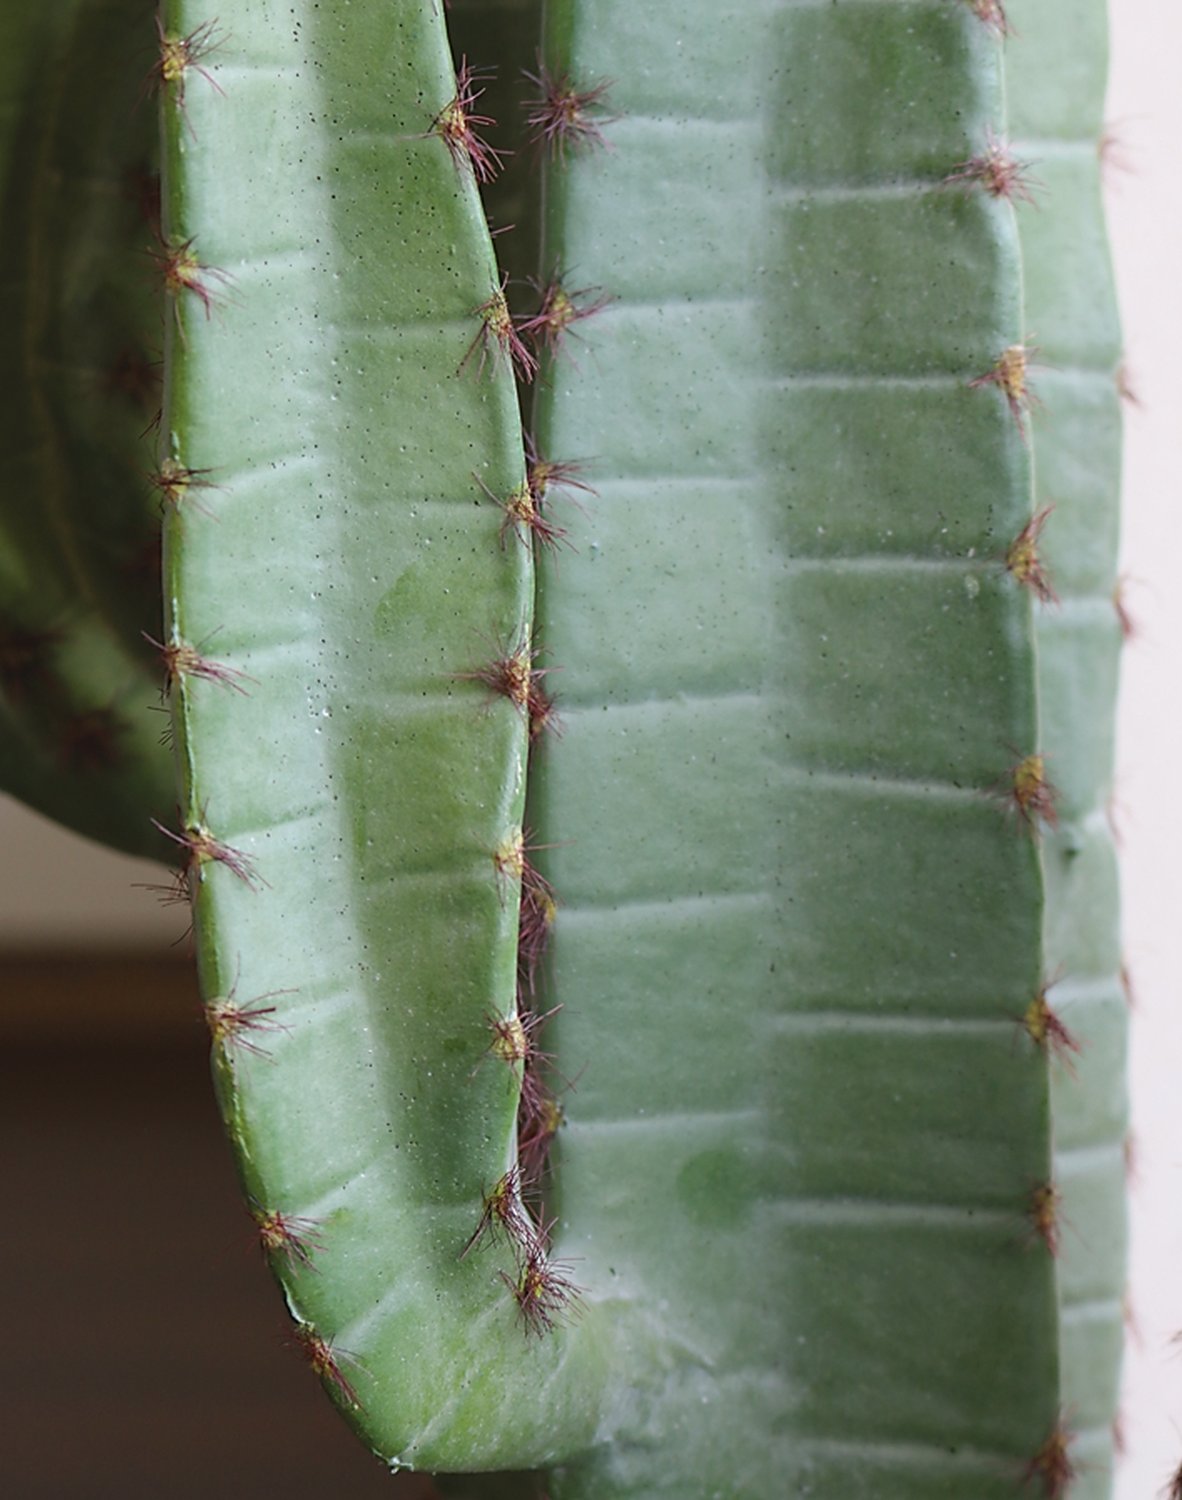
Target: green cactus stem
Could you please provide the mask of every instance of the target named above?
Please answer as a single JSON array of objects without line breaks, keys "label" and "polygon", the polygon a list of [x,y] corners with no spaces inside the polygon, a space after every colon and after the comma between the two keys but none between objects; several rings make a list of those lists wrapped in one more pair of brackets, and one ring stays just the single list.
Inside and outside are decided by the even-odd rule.
[{"label": "green cactus stem", "polygon": [[[1036,513],[1045,516],[1038,547],[1056,599],[1035,605],[1043,742],[1059,793],[1058,822],[1043,842],[1048,892],[1045,942],[1049,997],[1078,1050],[1051,1070],[1056,1180],[1061,1190],[1064,1229],[1059,1260],[1063,1405],[1070,1417],[1077,1470],[1072,1500],[1104,1500],[1111,1492],[1119,1362],[1124,1320],[1125,1198],[1127,1107],[1125,1091],[1126,1008],[1116,921],[1116,868],[1108,804],[1112,792],[1114,700],[1122,631],[1115,600],[1120,448],[1119,376],[1121,348],[1100,200],[1103,85],[1106,68],[1106,6],[1021,1],[1008,7],[1015,33],[1007,48],[1011,150],[1040,184],[1031,201],[1016,205],[1025,266],[1026,329],[1038,347],[1034,372],[1038,401],[1031,413]],[[1064,57],[1060,27],[1071,25],[1070,57]]]},{"label": "green cactus stem", "polygon": [[151,109],[136,108],[145,70],[142,40],[154,8],[143,0],[89,0],[84,4],[13,6],[0,21],[0,166],[6,231],[0,264],[3,454],[0,482],[0,783],[42,810],[96,838],[140,854],[157,851],[149,816],[168,817],[174,799],[170,756],[158,741],[167,721],[147,710],[159,701],[162,674],[140,632],[160,633],[158,505],[150,482],[151,442],[145,434],[159,406],[159,307],[147,273],[147,250],[155,241],[155,156]]},{"label": "green cactus stem", "polygon": [[150,261],[164,308],[165,394],[154,472],[165,501],[163,642],[179,783],[178,816],[155,819],[192,906],[217,1090],[257,1229],[295,1321],[297,1344],[345,1417],[387,1466],[427,1469],[457,1498],[975,1500],[1108,1494],[1119,1324],[1123,1038],[1111,839],[1101,813],[1110,775],[1117,338],[1095,189],[1103,7],[968,0],[755,0],[722,18],[714,0],[645,7],[632,0],[455,1],[450,49],[438,0],[246,0],[220,18],[194,0],[165,0],[152,70],[162,123],[163,222]]},{"label": "green cactus stem", "polygon": [[[265,3],[235,17],[233,36],[208,35],[210,78],[186,77],[184,108],[164,94],[165,234],[197,257],[192,286],[179,286],[169,332],[165,456],[219,474],[218,518],[177,513],[166,524],[165,572],[172,633],[192,642],[219,628],[228,663],[257,679],[249,699],[181,680],[172,698],[183,790],[179,842],[194,896],[199,962],[215,1035],[219,1090],[248,1191],[263,1215],[316,1223],[314,1255],[275,1254],[311,1360],[351,1419],[392,1465],[462,1469],[538,1463],[592,1440],[608,1375],[603,1313],[535,1339],[562,1299],[558,1261],[530,1259],[502,1233],[462,1258],[490,1192],[512,1164],[522,1061],[515,995],[527,718],[515,696],[490,690],[528,645],[534,593],[529,501],[513,372],[517,350],[477,192],[473,163],[477,81],[453,72],[439,16],[421,4],[372,7],[340,26],[308,5],[293,20]],[[191,5],[165,10],[165,37],[192,37],[209,17]],[[227,194],[226,173],[247,175]]]}]

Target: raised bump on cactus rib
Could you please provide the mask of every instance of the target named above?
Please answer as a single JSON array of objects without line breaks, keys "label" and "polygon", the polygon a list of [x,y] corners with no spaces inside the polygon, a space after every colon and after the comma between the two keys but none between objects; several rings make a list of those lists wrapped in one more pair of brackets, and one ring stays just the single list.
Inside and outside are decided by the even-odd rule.
[{"label": "raised bump on cactus rib", "polygon": [[1061,1216],[1062,1194],[1055,1183],[1048,1181],[1034,1186],[1028,1195],[1027,1216],[1031,1223],[1034,1237],[1043,1243],[1052,1257],[1057,1257],[1061,1241]]},{"label": "raised bump on cactus rib", "polygon": [[970,389],[981,389],[993,386],[1003,394],[1024,439],[1026,435],[1024,417],[1038,400],[1029,383],[1028,374],[1032,348],[1024,343],[1016,343],[1003,350],[990,370],[968,382]]},{"label": "raised bump on cactus rib", "polygon": [[553,1221],[541,1226],[527,1253],[521,1258],[515,1279],[502,1270],[498,1274],[509,1289],[516,1304],[520,1322],[528,1335],[540,1337],[554,1330],[558,1323],[571,1316],[577,1316],[580,1309],[583,1289],[572,1280],[570,1263],[549,1258],[546,1247]]},{"label": "raised bump on cactus rib", "polygon": [[225,33],[219,31],[216,18],[201,24],[183,37],[165,31],[162,21],[158,14],[155,21],[158,37],[158,55],[148,80],[161,89],[174,89],[177,106],[184,113],[186,81],[190,72],[196,72],[224,97],[224,91],[202,62],[227,41]]},{"label": "raised bump on cactus rib", "polygon": [[1047,997],[1050,982],[1043,984],[1028,1004],[1021,1018],[1021,1025],[1036,1048],[1046,1056],[1056,1058],[1074,1075],[1073,1055],[1082,1053],[1082,1045],[1049,1004]]},{"label": "raised bump on cactus rib", "polygon": [[511,884],[520,883],[522,889],[546,893],[553,897],[553,888],[538,871],[529,858],[530,854],[551,846],[528,843],[528,830],[517,828],[508,834],[490,853],[503,901]]},{"label": "raised bump on cactus rib", "polygon": [[162,699],[188,676],[221,684],[244,696],[249,696],[248,690],[242,684],[246,681],[257,685],[257,680],[240,670],[203,656],[200,650],[212,636],[208,637],[197,646],[192,646],[175,639],[166,645],[145,631],[140,634],[159,654],[165,670],[165,682],[161,692]]},{"label": "raised bump on cactus rib", "polygon": [[561,276],[556,273],[545,286],[537,282],[532,283],[540,298],[538,310],[533,314],[516,319],[518,332],[532,343],[539,356],[544,352],[554,359],[561,351],[565,341],[573,326],[593,316],[611,304],[615,298],[593,287],[568,290],[563,286]]},{"label": "raised bump on cactus rib", "polygon": [[256,1227],[260,1246],[267,1255],[283,1259],[291,1266],[315,1271],[314,1255],[325,1250],[325,1244],[321,1237],[324,1220],[266,1209],[252,1200],[251,1211]]},{"label": "raised bump on cactus rib", "polygon": [[169,457],[165,457],[156,470],[148,475],[149,481],[161,496],[161,510],[166,504],[179,513],[182,508],[195,508],[211,519],[216,519],[211,511],[193,496],[193,490],[213,489],[218,488],[206,477],[214,471],[208,468],[190,468]]},{"label": "raised bump on cactus rib", "polygon": [[503,512],[499,535],[503,547],[507,533],[512,530],[523,545],[532,552],[535,543],[552,551],[561,543],[570,547],[566,530],[550,520],[543,511],[540,500],[528,480],[514,489],[504,500],[499,499],[475,472],[473,476],[484,492]]},{"label": "raised bump on cactus rib", "polygon": [[[525,441],[527,464],[527,487],[539,511],[552,490],[581,491],[592,496],[598,496],[598,491],[582,477],[586,470],[586,464],[575,460],[554,460],[544,457],[532,435],[527,434]],[[567,496],[582,508],[581,503],[572,495]]]},{"label": "raised bump on cactus rib", "polygon": [[530,139],[535,146],[564,164],[568,150],[608,146],[601,126],[612,122],[617,116],[603,113],[604,101],[611,85],[607,80],[580,90],[574,85],[568,73],[552,73],[539,57],[536,74],[523,70],[523,76],[539,90],[538,97],[523,102]]},{"label": "raised bump on cactus rib", "polygon": [[474,1249],[503,1236],[519,1256],[535,1237],[537,1228],[524,1202],[520,1166],[515,1162],[483,1197],[481,1214],[476,1227],[461,1251],[458,1259],[462,1260]]},{"label": "raised bump on cactus rib", "polygon": [[504,278],[488,299],[473,310],[482,321],[460,364],[459,371],[463,373],[477,356],[476,374],[479,379],[491,361],[505,360],[520,381],[531,382],[538,372],[537,360],[521,338],[509,308],[505,290],[508,278]]},{"label": "raised bump on cactus rib", "polygon": [[195,236],[183,241],[175,240],[162,242],[159,248],[148,252],[159,267],[165,291],[172,298],[177,326],[183,333],[180,311],[181,298],[188,293],[200,302],[207,320],[212,316],[213,308],[225,300],[226,290],[233,280],[229,273],[200,261],[195,250]]},{"label": "raised bump on cactus rib", "polygon": [[1025,1484],[1040,1483],[1046,1500],[1063,1500],[1078,1472],[1069,1450],[1074,1438],[1061,1416],[1052,1431],[1026,1467],[1023,1478]]},{"label": "raised bump on cactus rib", "polygon": [[539,1014],[530,1011],[518,1012],[508,1017],[489,1015],[486,1021],[493,1035],[486,1050],[490,1055],[508,1064],[529,1063],[535,1060],[551,1061],[550,1055],[538,1052],[535,1036],[562,1006],[555,1006],[545,1013]]},{"label": "raised bump on cactus rib", "polygon": [[533,664],[539,654],[538,650],[530,647],[526,640],[519,638],[516,643],[506,645],[503,652],[484,665],[470,671],[451,674],[458,680],[476,681],[485,685],[493,695],[506,698],[525,716],[528,712],[534,678],[544,675],[546,669],[535,669]]},{"label": "raised bump on cactus rib", "polygon": [[1035,205],[1034,189],[1043,186],[1028,175],[1030,164],[1016,160],[1007,144],[990,129],[986,133],[985,148],[959,164],[942,180],[942,186],[979,186],[991,196],[1013,202],[1016,198]]},{"label": "raised bump on cactus rib", "polygon": [[485,90],[477,85],[491,76],[491,72],[471,69],[465,56],[457,73],[455,94],[433,120],[431,130],[443,140],[456,167],[470,169],[476,181],[483,184],[492,182],[502,168],[507,153],[492,147],[477,132],[477,128],[495,127],[496,121],[491,117],[475,113],[474,106]]},{"label": "raised bump on cactus rib", "polygon": [[1041,753],[1030,753],[1010,767],[1003,790],[1004,799],[1030,832],[1037,833],[1041,823],[1053,828],[1058,826],[1057,791],[1046,775],[1046,757]]},{"label": "raised bump on cactus rib", "polygon": [[322,1336],[311,1324],[298,1323],[292,1337],[313,1371],[330,1390],[351,1407],[363,1409],[355,1388],[344,1372],[344,1366],[351,1366],[359,1370],[363,1368],[361,1361],[352,1353],[334,1346],[330,1340]]},{"label": "raised bump on cactus rib", "polygon": [[158,831],[185,850],[185,869],[187,873],[199,872],[208,863],[222,864],[249,887],[256,890],[268,883],[258,874],[251,857],[215,837],[203,822],[186,827],[179,833],[168,828],[153,817],[151,821]]},{"label": "raised bump on cactus rib", "polygon": [[280,1033],[288,1029],[275,1019],[276,1007],[255,1003],[240,1005],[226,998],[218,998],[207,1003],[205,1009],[206,1021],[212,1040],[222,1047],[239,1049],[261,1059],[270,1060],[271,1053],[253,1038],[258,1034]]},{"label": "raised bump on cactus rib", "polygon": [[1004,562],[1007,570],[1020,584],[1028,588],[1043,604],[1058,604],[1059,600],[1039,551],[1042,532],[1054,508],[1051,504],[1040,509],[1012,541],[1006,551]]}]

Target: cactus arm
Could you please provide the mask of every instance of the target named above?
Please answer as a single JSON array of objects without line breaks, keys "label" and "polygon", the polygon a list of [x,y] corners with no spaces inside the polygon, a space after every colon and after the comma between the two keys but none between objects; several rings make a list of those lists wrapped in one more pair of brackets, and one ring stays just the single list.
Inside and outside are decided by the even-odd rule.
[{"label": "cactus arm", "polygon": [[[505,1282],[514,1261],[502,1244],[459,1256],[513,1150],[517,1071],[489,1054],[488,1016],[513,1014],[518,889],[492,853],[521,824],[526,726],[517,708],[461,676],[529,630],[533,561],[484,489],[505,498],[525,477],[514,381],[499,347],[480,347],[481,314],[499,282],[473,180],[431,127],[456,90],[437,7],[404,1],[326,16],[324,6],[263,3],[239,7],[205,65],[223,93],[192,72],[183,110],[163,99],[166,229],[173,244],[191,243],[217,300],[206,317],[200,294],[181,296],[170,329],[165,441],[178,464],[219,470],[216,516],[170,516],[164,558],[170,629],[190,641],[218,627],[226,660],[258,679],[249,699],[181,681],[173,701],[187,827],[204,826],[235,853],[189,850],[201,980],[210,1009],[219,1092],[247,1190],[262,1212],[315,1221],[313,1268],[279,1248],[274,1259],[312,1359],[347,1416],[389,1464],[452,1469],[533,1465],[590,1442],[599,1421],[612,1338],[602,1302],[544,1340],[527,1336]],[[164,8],[166,36],[191,37],[210,16],[189,2]]]},{"label": "cactus arm", "polygon": [[[1028,1478],[1061,1493],[1061,1354],[1111,1345],[1114,1241],[1056,1264],[1050,1102],[1069,1211],[1103,1224],[1122,1105],[1095,1076],[1121,1045],[1110,999],[1114,951],[1085,904],[1110,885],[1111,852],[1091,835],[1109,747],[1096,735],[1069,761],[1073,631],[1050,625],[1000,559],[1035,510],[1032,482],[1067,487],[1079,398],[1111,353],[1107,312],[1080,333],[1033,269],[1029,297],[1069,378],[1036,426],[997,359],[1032,332],[1019,267],[1049,244],[1093,243],[1086,192],[1031,228],[958,169],[992,129],[1007,129],[1001,44],[982,5],[921,1],[756,7],[733,29],[697,0],[680,7],[675,60],[653,13],[618,0],[552,0],[545,8],[545,66],[585,87],[614,80],[592,135],[549,161],[540,278],[571,270],[601,305],[569,357],[552,360],[535,409],[535,437],[549,457],[591,459],[597,495],[561,516],[575,551],[541,563],[538,642],[562,668],[564,731],[527,768],[527,716],[483,691],[489,655],[531,639],[536,565],[499,504],[523,483],[520,429],[507,353],[487,327],[498,279],[469,165],[438,134],[455,86],[435,0],[346,8],[250,0],[222,28],[191,0],[168,0],[161,21],[176,61],[162,91],[167,387],[159,459],[218,488],[173,506],[165,527],[166,640],[192,646],[216,632],[225,673],[250,673],[249,695],[189,663],[171,685],[182,806],[173,833],[191,896],[219,1097],[261,1232],[310,1358],[346,1417],[389,1465],[507,1472],[451,1485],[457,1495],[545,1490],[555,1500],[777,1493],[993,1500]],[[489,1054],[489,1017],[512,1017],[520,891],[501,849],[526,821],[561,899],[545,981],[569,1092],[549,1195],[554,1248],[586,1290],[582,1314],[535,1338],[520,1327],[509,1246],[469,1244],[487,1192],[513,1159],[520,1070]],[[1075,1093],[1024,1019],[1055,961],[1088,1040]],[[1050,753],[1067,761],[1058,837],[1033,770],[1043,695]],[[1112,1400],[1110,1375],[1071,1388],[1091,1455]],[[1108,565],[1063,546],[1084,623]],[[1041,142],[1060,127],[1017,110],[1018,127]]]},{"label": "cactus arm", "polygon": [[146,273],[149,231],[129,184],[149,175],[153,140],[150,110],[134,111],[145,64],[138,44],[153,7],[91,0],[85,4],[10,7],[3,20],[3,181],[5,235],[0,273],[6,399],[0,412],[3,459],[0,512],[0,782],[36,807],[94,837],[134,852],[155,855],[160,844],[148,818],[168,816],[173,802],[171,758],[158,741],[164,721],[145,709],[158,700],[161,676],[140,630],[159,632],[158,528],[143,471],[150,467],[150,446],[141,440],[158,400],[151,394],[119,387],[133,359],[158,342],[159,309]]},{"label": "cactus arm", "polygon": [[[1115,862],[1108,801],[1112,794],[1114,701],[1122,632],[1115,606],[1120,444],[1118,379],[1121,345],[1104,231],[1100,189],[1102,110],[1106,54],[1106,5],[1028,4],[1011,7],[1015,33],[1007,52],[1012,148],[1043,186],[1034,203],[1019,205],[1019,225],[1027,266],[1028,323],[1039,349],[1038,406],[1031,415],[1039,510],[1053,505],[1044,529],[1046,565],[1060,602],[1037,613],[1040,689],[1046,745],[1061,794],[1061,826],[1048,837],[1048,972],[1059,977],[1050,994],[1080,1047],[1073,1069],[1057,1068],[1052,1078],[1057,1176],[1062,1188],[1065,1225],[1061,1259],[1064,1404],[1075,1430],[1081,1472],[1073,1495],[1102,1497],[1110,1494],[1123,1312],[1125,1241],[1126,1013],[1116,919]],[[1071,21],[1071,64],[1063,65],[1060,27]]]},{"label": "cactus arm", "polygon": [[[546,62],[583,89],[610,77],[608,150],[573,150],[547,173],[543,276],[559,265],[613,298],[538,387],[538,443],[548,456],[594,458],[587,514],[563,513],[577,552],[540,576],[539,637],[559,665],[564,732],[530,778],[530,820],[554,846],[545,863],[561,899],[551,966],[563,1068],[578,1078],[559,1152],[558,1195],[572,1255],[605,1242],[604,1201],[618,1205],[611,1261],[662,1287],[700,1354],[675,1364],[656,1404],[676,1443],[646,1452],[654,1412],[638,1401],[636,1431],[551,1477],[547,1492],[564,1500],[643,1494],[1009,1496],[1056,1430],[1060,1403],[1054,1260],[1027,1215],[1033,1190],[1051,1174],[1047,1060],[1019,1024],[1043,977],[1041,849],[1002,806],[1008,766],[1039,743],[1031,604],[1000,564],[1005,543],[1031,516],[1031,455],[1001,390],[970,386],[1024,336],[1018,241],[1011,205],[941,184],[1004,116],[1000,42],[965,6],[770,6],[744,27],[718,28],[715,6],[679,6],[676,59],[654,11],[629,4],[547,4]],[[694,1423],[698,1379],[707,1369],[715,1420]]]}]

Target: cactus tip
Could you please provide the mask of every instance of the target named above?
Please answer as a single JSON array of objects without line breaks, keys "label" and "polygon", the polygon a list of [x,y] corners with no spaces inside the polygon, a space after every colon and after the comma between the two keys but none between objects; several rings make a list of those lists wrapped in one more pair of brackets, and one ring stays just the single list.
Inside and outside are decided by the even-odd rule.
[{"label": "cactus tip", "polygon": [[530,1046],[525,1026],[518,1015],[503,1017],[490,1014],[487,1019],[492,1038],[487,1049],[490,1055],[510,1064],[523,1061],[528,1056]]},{"label": "cactus tip", "polygon": [[184,36],[177,36],[166,31],[162,21],[157,14],[158,52],[155,73],[162,85],[179,84],[179,97],[182,102],[186,74],[191,69],[196,70],[220,92],[220,87],[204,67],[200,66],[202,60],[223,44],[226,36],[219,32],[216,18],[203,23]]},{"label": "cactus tip", "polygon": [[508,886],[515,882],[520,882],[523,902],[529,896],[545,895],[553,899],[553,890],[549,883],[538,871],[529,858],[530,854],[551,846],[527,843],[527,830],[519,828],[502,839],[492,852],[492,861],[504,896]]}]

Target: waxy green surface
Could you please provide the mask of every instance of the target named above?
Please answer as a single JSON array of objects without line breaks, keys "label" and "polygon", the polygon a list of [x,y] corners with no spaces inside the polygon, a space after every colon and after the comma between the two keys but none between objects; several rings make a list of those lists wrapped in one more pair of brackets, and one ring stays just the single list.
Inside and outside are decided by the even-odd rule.
[{"label": "waxy green surface", "polygon": [[[608,1358],[601,1308],[544,1342],[527,1337],[500,1273],[514,1264],[503,1246],[458,1258],[513,1150],[516,1079],[488,1054],[488,1016],[513,1011],[517,890],[497,874],[492,851],[522,823],[526,737],[522,715],[464,676],[529,632],[534,566],[495,503],[524,479],[521,431],[511,370],[495,345],[480,372],[480,313],[499,283],[472,176],[431,129],[455,89],[441,24],[431,6],[326,7],[260,4],[238,14],[207,62],[221,92],[190,76],[185,116],[165,105],[166,228],[220,274],[209,318],[196,297],[182,298],[170,340],[165,440],[178,463],[216,472],[207,515],[182,510],[165,535],[170,628],[191,642],[217,628],[220,658],[257,680],[246,699],[206,682],[189,683],[173,702],[186,820],[200,821],[254,863],[256,889],[214,860],[202,870],[195,906],[203,990],[248,1004],[274,990],[276,1031],[254,1036],[268,1059],[228,1042],[216,1057],[220,1094],[247,1191],[263,1207],[320,1221],[316,1269],[282,1271],[292,1313],[332,1340],[360,1402],[345,1413],[392,1466],[476,1468],[540,1462],[591,1440],[603,1402]],[[183,36],[205,19],[194,6],[170,7],[166,24]]]},{"label": "waxy green surface", "polygon": [[[970,387],[1024,331],[1022,273],[1013,209],[977,190],[942,185],[1005,117],[1002,47],[964,8],[940,4],[764,5],[720,33],[713,6],[681,6],[674,66],[662,17],[631,5],[548,4],[546,53],[585,87],[611,77],[609,151],[579,153],[547,175],[545,263],[613,296],[538,390],[536,413],[543,452],[588,458],[598,497],[568,519],[577,554],[540,576],[539,632],[562,671],[564,734],[531,778],[529,819],[556,845],[544,865],[563,897],[551,965],[564,1067],[581,1072],[558,1166],[563,1215],[587,1255],[604,1240],[606,1199],[628,1229],[617,1250],[696,1333],[718,1417],[694,1422],[695,1373],[687,1360],[614,1446],[551,1475],[552,1495],[1010,1496],[1056,1423],[1060,1405],[1054,1264],[1027,1216],[1030,1190],[1050,1174],[1048,1067],[1017,1024],[1044,973],[1040,847],[1003,808],[1007,767],[1039,742],[1031,604],[999,560],[1032,511],[1031,452],[1000,391]],[[662,1184],[709,1181],[718,1219],[701,1221]],[[634,1161],[653,1143],[652,1173],[631,1170],[618,1143],[625,1134]],[[674,1435],[654,1453],[652,1427]]]},{"label": "waxy green surface", "polygon": [[[1120,453],[1119,375],[1121,343],[1104,229],[1100,189],[1107,27],[1104,0],[1082,6],[1057,0],[1016,0],[1010,9],[1015,35],[1007,49],[1012,147],[1039,185],[1018,216],[1025,265],[1027,335],[1037,347],[1032,435],[1038,508],[1053,506],[1044,528],[1044,556],[1060,602],[1036,617],[1044,744],[1060,798],[1060,826],[1044,843],[1048,877],[1047,973],[1057,978],[1050,997],[1081,1047],[1072,1071],[1059,1066],[1053,1073],[1055,1172],[1063,1194],[1064,1231],[1060,1261],[1063,1403],[1073,1428],[1079,1473],[1070,1493],[1081,1500],[1105,1500],[1111,1493],[1120,1354],[1124,1328],[1125,1255],[1126,1009],[1117,926],[1116,868],[1111,821],[1114,703],[1122,638],[1115,605]],[[1070,57],[1064,57],[1063,27],[1071,27]]]}]

